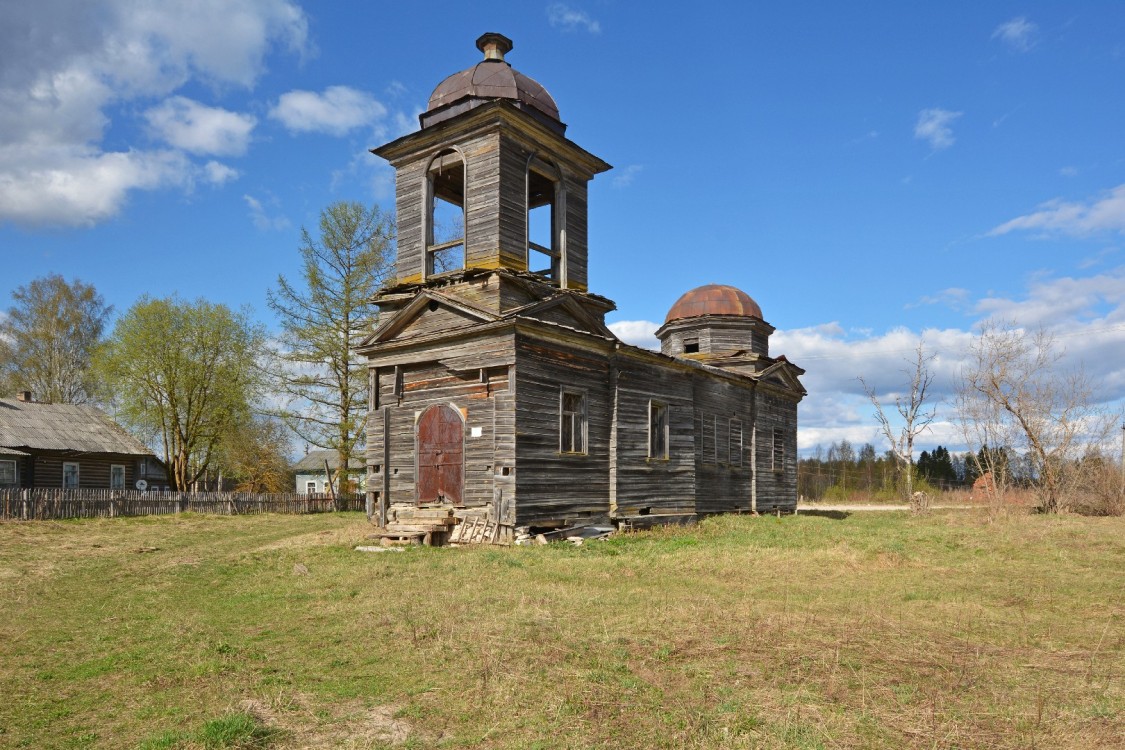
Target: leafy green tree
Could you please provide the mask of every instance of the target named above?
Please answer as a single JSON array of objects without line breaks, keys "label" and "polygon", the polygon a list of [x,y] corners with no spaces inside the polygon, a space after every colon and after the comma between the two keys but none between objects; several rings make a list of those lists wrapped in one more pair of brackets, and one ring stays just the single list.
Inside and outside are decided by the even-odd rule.
[{"label": "leafy green tree", "polygon": [[321,211],[319,239],[303,229],[301,246],[302,272],[297,284],[279,275],[277,288],[268,292],[269,306],[277,314],[281,327],[277,354],[284,364],[276,369],[277,388],[286,398],[286,405],[278,414],[303,441],[336,452],[342,467],[364,442],[368,397],[367,364],[355,352],[356,345],[370,333],[375,323],[375,310],[369,301],[392,272],[394,255],[394,229],[392,221],[377,207],[367,208],[355,202],[338,202]]},{"label": "leafy green tree", "polygon": [[235,312],[225,306],[200,299],[192,303],[176,298],[152,299],[145,295],[118,321],[99,361],[99,368],[115,395],[119,418],[161,443],[172,486],[184,490],[206,473],[224,437],[249,420],[252,404],[260,394],[260,370],[255,359],[264,346],[264,331],[252,322],[247,311]]},{"label": "leafy green tree", "polygon": [[55,403],[84,403],[96,397],[98,388],[91,367],[92,360],[102,341],[105,325],[113,310],[94,287],[76,280],[68,284],[61,275],[48,275],[16,289],[12,294],[13,304],[0,321],[0,386],[6,394],[29,389],[40,400]]}]

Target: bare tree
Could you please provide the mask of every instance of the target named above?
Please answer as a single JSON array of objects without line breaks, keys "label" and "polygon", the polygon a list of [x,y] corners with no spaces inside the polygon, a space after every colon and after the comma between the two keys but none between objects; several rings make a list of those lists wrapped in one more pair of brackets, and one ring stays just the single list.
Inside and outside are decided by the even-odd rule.
[{"label": "bare tree", "polygon": [[966,438],[987,436],[993,448],[1006,447],[1024,451],[1041,510],[1052,513],[1065,512],[1071,500],[1070,492],[1080,473],[1079,459],[1090,447],[1101,445],[1107,437],[1110,423],[1103,411],[1093,403],[1093,386],[1082,369],[1063,370],[1059,368],[1064,354],[1056,350],[1054,336],[1043,328],[1031,334],[1010,322],[991,320],[982,325],[980,335],[971,347],[970,361],[964,373],[958,399],[962,412],[962,423],[971,425],[966,431]]},{"label": "bare tree", "polygon": [[915,511],[925,510],[928,504],[925,498],[915,498],[913,491],[913,451],[916,438],[928,428],[936,416],[936,408],[927,408],[927,400],[933,377],[929,370],[929,364],[935,356],[926,354],[923,339],[919,341],[913,360],[907,360],[912,366],[902,371],[910,380],[909,390],[905,393],[894,394],[896,410],[901,418],[901,427],[896,427],[888,416],[874,389],[860,376],[864,389],[875,408],[881,431],[885,437],[904,475],[904,488],[906,496]]}]

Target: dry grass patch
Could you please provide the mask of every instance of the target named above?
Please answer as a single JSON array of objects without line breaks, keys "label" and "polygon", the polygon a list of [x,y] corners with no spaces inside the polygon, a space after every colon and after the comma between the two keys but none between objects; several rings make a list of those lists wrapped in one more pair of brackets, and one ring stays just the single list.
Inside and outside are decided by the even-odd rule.
[{"label": "dry grass patch", "polygon": [[833,518],[715,518],[693,528],[664,529],[576,547],[412,549],[403,554],[365,555],[351,551],[370,530],[360,515],[201,517],[0,525],[0,581],[0,603],[10,615],[0,623],[0,694],[16,697],[0,704],[0,747],[138,747],[164,738],[188,744],[216,717],[246,715],[268,730],[263,747],[704,748],[1077,748],[1121,746],[1125,730],[1125,608],[1125,519],[881,513]]}]

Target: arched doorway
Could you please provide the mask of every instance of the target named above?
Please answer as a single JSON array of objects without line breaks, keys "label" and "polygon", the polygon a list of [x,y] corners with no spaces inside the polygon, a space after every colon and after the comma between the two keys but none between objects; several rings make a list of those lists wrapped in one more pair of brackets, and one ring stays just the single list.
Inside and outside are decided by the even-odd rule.
[{"label": "arched doorway", "polygon": [[417,499],[419,503],[449,502],[460,506],[463,496],[463,482],[464,430],[461,415],[454,409],[442,403],[426,408],[417,424],[416,444],[417,448]]}]

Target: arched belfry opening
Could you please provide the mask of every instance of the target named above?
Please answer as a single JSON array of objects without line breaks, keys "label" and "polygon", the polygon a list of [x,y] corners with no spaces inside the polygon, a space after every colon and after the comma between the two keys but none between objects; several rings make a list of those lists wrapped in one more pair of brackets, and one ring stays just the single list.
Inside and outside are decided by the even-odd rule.
[{"label": "arched belfry opening", "polygon": [[527,264],[528,270],[554,285],[565,287],[564,268],[565,255],[563,249],[564,232],[563,223],[560,218],[565,215],[565,192],[557,167],[533,154],[529,159],[527,169]]},{"label": "arched belfry opening", "polygon": [[465,222],[466,169],[464,160],[458,150],[447,148],[438,153],[432,160],[427,171],[424,207],[425,235],[425,274],[427,278],[439,274],[464,268],[466,243]]}]

